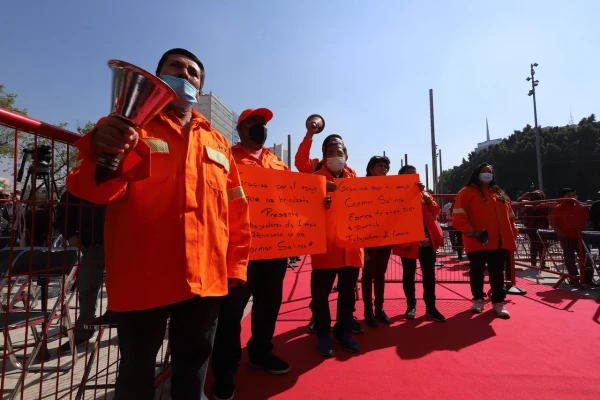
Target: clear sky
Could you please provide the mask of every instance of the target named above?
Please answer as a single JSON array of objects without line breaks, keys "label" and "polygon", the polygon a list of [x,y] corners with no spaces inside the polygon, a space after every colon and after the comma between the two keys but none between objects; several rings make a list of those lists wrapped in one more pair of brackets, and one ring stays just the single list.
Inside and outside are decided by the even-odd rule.
[{"label": "clear sky", "polygon": [[[349,164],[362,174],[370,157],[384,152],[392,159],[392,172],[398,171],[403,155],[422,172],[431,159],[431,147],[428,90],[434,89],[437,144],[442,150],[444,169],[457,164],[485,138],[485,119],[489,119],[491,138],[502,138],[533,122],[532,98],[527,96],[529,63],[537,62],[539,125],[566,125],[571,109],[575,122],[598,110],[600,75],[599,29],[600,0],[486,1],[365,1],[343,0],[302,1],[183,0],[168,2],[151,0],[55,1],[2,1],[0,13],[0,82],[18,95],[17,107],[27,108],[31,116],[50,123],[69,122],[72,130],[77,122],[94,121],[109,112],[110,72],[106,64],[109,59],[123,59],[153,72],[162,53],[172,47],[186,47],[203,61],[207,76],[204,92],[212,92],[237,113],[246,108],[267,107],[274,111],[267,144],[286,142],[291,133],[293,155],[305,132],[304,123],[307,116],[317,112],[326,118],[325,134],[338,133],[344,137],[349,153]],[[323,133],[313,147],[313,157],[318,157]]]}]

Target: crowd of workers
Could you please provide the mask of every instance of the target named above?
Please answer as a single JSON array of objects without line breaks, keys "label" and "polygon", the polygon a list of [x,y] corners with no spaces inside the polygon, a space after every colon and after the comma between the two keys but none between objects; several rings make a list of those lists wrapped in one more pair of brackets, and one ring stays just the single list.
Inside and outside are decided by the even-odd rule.
[{"label": "crowd of workers", "polygon": [[[67,192],[62,196],[57,222],[70,246],[78,246],[83,253],[79,275],[79,316],[76,326],[76,345],[89,341],[91,331],[81,328],[94,317],[105,266],[109,313],[116,324],[121,353],[115,399],[149,399],[154,397],[155,357],[164,340],[167,323],[171,354],[173,399],[201,399],[209,362],[214,376],[213,395],[216,400],[233,399],[235,391],[234,379],[242,356],[241,323],[247,304],[252,297],[251,337],[247,344],[250,365],[277,375],[289,372],[290,364],[275,355],[272,341],[282,300],[283,281],[289,264],[286,258],[249,261],[250,233],[249,207],[242,188],[237,165],[288,171],[289,167],[266,146],[267,126],[274,114],[264,107],[242,111],[237,126],[240,142],[232,147],[193,106],[204,86],[205,70],[200,60],[186,49],[171,49],[160,58],[156,72],[178,95],[142,129],[135,129],[114,115],[102,118],[91,132],[77,141],[78,162],[67,178]],[[332,200],[336,193],[336,178],[357,178],[357,173],[347,165],[348,151],[340,135],[327,135],[322,144],[322,159],[310,159],[310,150],[317,127],[309,127],[294,159],[298,171],[325,176],[327,194],[322,204],[327,210],[327,253],[311,255],[311,321],[306,329],[316,335],[316,351],[327,358],[334,355],[333,339],[342,349],[356,354],[360,347],[352,335],[365,331],[355,316],[355,287],[363,268],[361,283],[365,324],[371,327],[392,322],[384,309],[384,279],[391,254],[401,256],[407,320],[416,318],[415,273],[419,264],[422,274],[426,315],[438,323],[446,320],[436,307],[435,282],[436,251],[445,244],[438,218],[442,209],[419,181],[425,238],[419,242],[359,249],[341,247],[336,239]],[[517,227],[510,199],[498,185],[492,165],[483,164],[474,169],[467,183],[449,207],[452,243],[459,256],[467,255],[474,314],[485,311],[484,275],[487,268],[491,290],[491,308],[499,318],[511,318],[505,306],[504,273],[508,253],[516,250]],[[572,255],[567,266],[575,273],[576,234],[587,217],[575,201],[556,205],[548,219],[561,238],[562,247]],[[98,186],[94,178],[96,162],[101,153],[121,154],[122,160],[116,175]],[[373,156],[366,167],[366,177],[388,175],[391,161],[385,156]],[[336,323],[332,326],[329,297],[337,279]],[[416,168],[405,164],[398,174],[417,174]],[[533,263],[540,249],[531,247]],[[561,195],[573,197],[572,190]]]}]

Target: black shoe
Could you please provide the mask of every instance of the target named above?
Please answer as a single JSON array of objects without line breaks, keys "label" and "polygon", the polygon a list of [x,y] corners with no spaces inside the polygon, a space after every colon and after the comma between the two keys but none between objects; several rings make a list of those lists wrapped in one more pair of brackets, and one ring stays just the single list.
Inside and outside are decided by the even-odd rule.
[{"label": "black shoe", "polygon": [[414,307],[409,307],[405,313],[405,315],[406,319],[410,320],[414,320],[416,317],[416,308]]},{"label": "black shoe", "polygon": [[364,329],[355,316],[352,320],[350,323],[350,331],[355,334],[360,334],[364,333]]},{"label": "black shoe", "polygon": [[213,389],[213,396],[214,400],[233,400],[235,391],[233,384],[223,384],[216,382]]},{"label": "black shoe", "polygon": [[275,375],[282,375],[288,373],[290,369],[289,365],[284,361],[278,357],[271,353],[258,359],[250,359],[250,366],[257,369],[261,369]]},{"label": "black shoe", "polygon": [[[63,355],[71,353],[71,343],[67,341],[67,342],[62,345],[59,352],[62,356]],[[78,347],[86,343],[88,341],[85,339],[79,338],[75,338],[75,347]]]},{"label": "black shoe", "polygon": [[446,318],[434,307],[426,310],[426,315],[430,316],[434,321],[439,322],[445,322],[446,320]]},{"label": "black shoe", "polygon": [[340,344],[345,350],[349,352],[354,353],[358,352],[359,348],[359,344],[355,341],[350,333],[346,331],[339,333],[334,333],[334,341]]},{"label": "black shoe", "polygon": [[378,320],[387,325],[389,325],[391,324],[391,320],[390,319],[387,315],[383,309],[380,309],[375,312],[375,316]]},{"label": "black shoe", "polygon": [[372,311],[366,311],[364,315],[366,325],[373,328],[376,328],[378,324],[376,319],[375,316]]},{"label": "black shoe", "polygon": [[318,338],[318,343],[317,347],[319,354],[326,357],[330,357],[334,356],[334,351],[332,347],[331,339],[328,332],[328,334],[324,335],[320,335]]},{"label": "black shoe", "polygon": [[313,334],[317,333],[315,325],[315,323],[312,319],[307,326],[306,330],[308,334]]}]

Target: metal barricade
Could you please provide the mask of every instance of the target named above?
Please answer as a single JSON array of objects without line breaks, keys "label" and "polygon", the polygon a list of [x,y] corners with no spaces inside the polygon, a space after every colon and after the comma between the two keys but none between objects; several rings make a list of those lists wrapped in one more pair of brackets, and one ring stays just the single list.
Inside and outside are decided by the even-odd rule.
[{"label": "metal barricade", "polygon": [[[449,203],[455,201],[456,194],[434,194],[433,197],[442,210],[438,219],[444,233],[444,246],[438,249],[436,256],[436,281],[439,283],[469,283],[469,263],[465,252],[462,240],[462,234],[452,227],[451,220],[444,213],[444,206]],[[386,282],[402,282],[402,263],[399,256],[393,255],[392,254],[386,275]],[[513,254],[508,254],[506,261],[505,282],[507,288],[514,287],[516,281],[515,272],[515,263]],[[414,280],[418,282],[422,281],[419,269]],[[489,282],[486,274],[486,283],[490,283]]]},{"label": "metal barricade", "polygon": [[[76,148],[72,145],[80,136],[72,132],[5,109],[0,108],[0,161],[9,172],[8,185],[0,202],[2,221],[0,241],[0,326],[3,336],[0,360],[1,366],[0,391],[4,398],[16,399],[53,398],[110,398],[116,379],[119,357],[117,334],[111,321],[94,318],[98,316],[106,317],[107,305],[103,274],[104,267],[101,255],[90,248],[69,247],[69,228],[76,217],[75,226],[82,229],[83,214],[99,212],[101,206],[65,197],[65,178],[76,161]],[[166,339],[157,357],[156,386],[160,388],[170,374],[168,347]],[[92,297],[99,294],[97,309],[91,309],[93,302],[79,303],[84,296]],[[93,288],[91,276],[100,276],[100,289],[98,294]],[[95,244],[101,243],[101,238],[95,237],[93,228],[88,242]],[[77,342],[77,329],[84,343]]]},{"label": "metal barricade", "polygon": [[555,213],[555,221],[563,226],[572,227],[572,231],[565,236],[560,237],[554,229],[550,220],[554,209],[561,203],[567,203],[573,201],[566,199],[552,199],[550,200],[528,201],[513,203],[513,208],[517,217],[517,225],[519,229],[518,248],[515,257],[516,264],[536,271],[535,279],[539,282],[545,279],[557,279],[553,285],[555,288],[567,280],[571,285],[581,287],[583,282],[589,281],[593,276],[594,271],[588,255],[591,254],[582,241],[582,232],[586,226],[586,214],[577,207],[562,207],[561,213]]}]

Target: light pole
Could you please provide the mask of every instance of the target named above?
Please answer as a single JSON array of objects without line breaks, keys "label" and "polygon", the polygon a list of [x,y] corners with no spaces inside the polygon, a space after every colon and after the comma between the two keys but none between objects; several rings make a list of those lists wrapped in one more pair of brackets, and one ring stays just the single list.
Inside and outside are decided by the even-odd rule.
[{"label": "light pole", "polygon": [[537,118],[536,95],[536,87],[539,83],[539,81],[534,79],[535,72],[534,67],[538,66],[537,62],[536,63],[531,64],[531,76],[526,78],[527,81],[531,81],[532,87],[527,96],[533,96],[534,116],[535,127],[536,143],[537,172],[538,174],[538,189],[543,191],[543,184],[542,165],[541,161],[540,138],[540,128],[538,124]]}]

